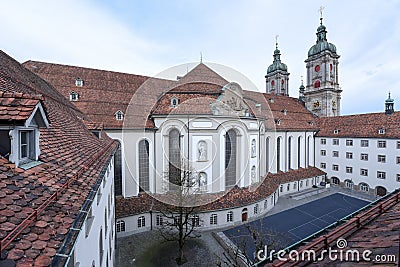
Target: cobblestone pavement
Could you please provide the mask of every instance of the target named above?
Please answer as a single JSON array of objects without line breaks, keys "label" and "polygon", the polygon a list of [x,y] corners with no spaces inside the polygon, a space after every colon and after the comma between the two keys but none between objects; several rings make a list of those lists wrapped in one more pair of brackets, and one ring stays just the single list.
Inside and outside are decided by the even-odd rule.
[{"label": "cobblestone pavement", "polygon": [[[165,244],[163,240],[159,235],[157,231],[149,231],[122,238],[117,239],[116,262],[118,267],[123,267],[134,266],[141,267],[160,266],[164,267],[177,266],[173,259],[173,257],[169,256],[170,260],[165,259],[166,255],[159,255],[156,253],[166,253],[177,254],[173,251],[177,249],[176,243]],[[206,266],[211,267],[215,266],[218,259],[223,257],[224,250],[212,235],[212,231],[201,232],[201,237],[194,241],[190,241],[187,246],[188,250],[185,254],[190,261],[181,266],[185,267],[200,266]],[[371,201],[375,200],[375,196],[339,187],[333,187],[326,189],[312,189],[301,192],[283,196],[280,197],[277,204],[265,216],[271,215],[309,202],[336,193],[341,193],[352,196]],[[217,232],[227,229],[223,229],[213,230]],[[154,258],[155,260],[149,261],[148,258]]]}]

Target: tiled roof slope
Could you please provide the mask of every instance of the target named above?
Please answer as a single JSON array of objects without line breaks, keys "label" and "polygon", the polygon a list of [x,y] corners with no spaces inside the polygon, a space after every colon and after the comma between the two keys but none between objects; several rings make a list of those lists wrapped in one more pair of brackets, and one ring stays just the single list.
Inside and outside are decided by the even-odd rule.
[{"label": "tiled roof slope", "polygon": [[[276,124],[275,126],[277,130],[297,130],[304,131],[302,130],[314,131],[318,130],[316,119],[312,113],[307,110],[302,102],[296,98],[284,96],[273,94],[263,94],[272,112],[275,121],[280,120],[280,125]],[[286,110],[286,116],[284,111]]]},{"label": "tiled roof slope", "polygon": [[[338,137],[383,138],[400,138],[400,112],[396,112],[390,115],[386,115],[385,113],[380,113],[358,114],[354,115],[333,117],[319,118],[318,121],[320,131],[317,136],[326,137]],[[379,129],[385,130],[385,134],[379,134]],[[338,134],[334,134],[334,130],[338,130]]]},{"label": "tiled roof slope", "polygon": [[[400,258],[400,190],[392,192],[392,196],[380,200],[371,207],[365,210],[343,224],[330,230],[327,235],[319,237],[309,241],[303,246],[296,249],[300,254],[303,249],[308,250],[314,250],[320,259],[321,249],[325,249],[325,242],[334,250],[338,249],[336,245],[337,239],[342,238],[348,242],[342,250],[342,255],[346,255],[347,252],[357,250],[360,255],[360,262],[339,260],[340,252],[334,253],[337,257],[330,258],[326,253],[324,258],[315,263],[305,262],[285,262],[277,259],[270,263],[263,266],[332,266],[376,266],[398,266]],[[389,255],[396,256],[395,261],[386,261],[380,262],[374,260],[376,255],[383,255],[387,260]],[[367,261],[363,260],[362,253],[367,250],[370,250],[373,254],[365,255],[373,261]],[[325,237],[330,234],[333,235],[325,241]]]},{"label": "tiled roof slope", "polygon": [[[82,113],[46,82],[25,68],[5,53],[0,50],[0,91],[9,93],[14,92],[26,94],[39,94],[43,96],[43,104],[49,118],[50,123],[49,128],[40,128],[40,144],[41,154],[39,158],[44,163],[25,171],[16,167],[4,159],[0,160],[0,235],[2,246],[1,261],[5,262],[10,261],[18,266],[49,266],[54,256],[62,245],[84,202],[114,150],[116,145],[112,140],[105,136],[100,140],[88,130],[80,119]],[[50,203],[38,216],[37,220],[28,228],[21,227],[21,223],[41,205],[47,201],[52,194],[69,182],[71,178],[76,178],[73,183],[60,194],[55,203]],[[16,229],[23,229],[22,233],[9,246],[5,248],[6,236]]]},{"label": "tiled roof slope", "polygon": [[38,96],[19,93],[6,93],[0,91],[0,123],[2,121],[9,122],[13,121],[21,123],[27,120],[32,114],[36,106],[43,98],[42,96]]},{"label": "tiled roof slope", "polygon": [[200,63],[178,81],[179,85],[180,84],[191,82],[207,82],[211,84],[214,84],[219,85],[222,87],[227,84],[230,83],[222,77],[213,70],[203,63]]},{"label": "tiled roof slope", "polygon": [[[201,195],[197,203],[209,203],[199,207],[199,211],[208,211],[232,208],[247,205],[261,200],[274,193],[280,184],[318,176],[325,175],[326,173],[315,167],[310,167],[308,168],[303,168],[286,172],[280,172],[276,174],[269,173],[258,187],[243,188],[235,187],[226,194],[221,194],[221,193]],[[139,197],[125,198],[116,198],[116,218],[121,218],[150,211],[151,206],[153,210],[161,209],[164,204],[163,204],[157,200],[161,196],[155,196],[155,198],[145,193],[138,196]],[[214,200],[211,202],[206,200],[210,199]]]},{"label": "tiled roof slope", "polygon": [[[222,92],[222,87],[230,83],[202,62],[177,81],[165,80],[130,74],[47,63],[32,61],[27,61],[23,65],[36,73],[49,82],[67,98],[72,91],[79,93],[79,100],[73,103],[83,111],[92,121],[104,123],[104,129],[137,128],[147,128],[155,126],[149,119],[151,112],[158,115],[166,115],[173,111],[177,114],[185,114],[190,113],[189,102],[179,110],[170,108],[170,98],[175,94],[182,94],[178,97],[184,100],[191,99],[190,104],[194,105],[191,114],[211,114],[210,101]],[[258,117],[266,118],[266,128],[275,128],[279,130],[307,130],[316,131],[315,118],[298,99],[283,96],[243,90],[243,98],[249,106],[252,114]],[[125,113],[124,121],[116,121],[114,113],[119,110]],[[75,86],[75,81],[79,76],[84,82],[83,88]],[[261,103],[261,112],[254,106]],[[275,120],[280,119],[280,125],[275,125]],[[282,112],[285,108],[287,112],[285,116]]]}]

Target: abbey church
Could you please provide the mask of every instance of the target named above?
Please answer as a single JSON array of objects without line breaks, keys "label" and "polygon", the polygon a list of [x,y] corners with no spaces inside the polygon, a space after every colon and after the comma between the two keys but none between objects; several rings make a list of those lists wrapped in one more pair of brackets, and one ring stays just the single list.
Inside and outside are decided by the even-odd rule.
[{"label": "abbey church", "polygon": [[[267,68],[265,92],[249,91],[236,81],[229,81],[206,64],[200,63],[187,73],[172,80],[29,60],[21,65],[2,51],[0,55],[0,134],[1,138],[0,197],[1,242],[2,248],[2,260],[13,263],[26,262],[64,266],[114,266],[114,239],[160,227],[164,218],[156,209],[162,205],[161,196],[173,190],[175,177],[188,165],[195,178],[195,192],[201,196],[199,228],[205,230],[222,228],[263,216],[276,204],[280,196],[316,187],[339,186],[377,196],[384,196],[400,186],[400,114],[394,111],[394,100],[388,95],[381,113],[356,114],[347,116],[340,116],[341,98],[339,56],[336,46],[327,40],[327,30],[321,19],[316,34],[316,41],[305,54],[306,80],[300,85],[298,97],[289,96],[289,77],[288,66],[280,60],[281,52],[276,44],[272,64]],[[81,248],[95,245],[92,252],[82,253]],[[70,205],[72,212],[63,212],[62,205]]]}]

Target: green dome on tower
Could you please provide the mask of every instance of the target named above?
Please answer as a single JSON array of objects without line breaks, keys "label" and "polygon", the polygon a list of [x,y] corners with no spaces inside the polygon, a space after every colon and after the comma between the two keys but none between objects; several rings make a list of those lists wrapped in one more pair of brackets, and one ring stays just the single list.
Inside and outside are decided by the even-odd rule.
[{"label": "green dome on tower", "polygon": [[274,59],[273,63],[269,66],[267,70],[267,74],[269,74],[271,73],[279,70],[287,72],[287,65],[281,62],[280,57],[280,50],[276,47],[275,51],[274,52]]},{"label": "green dome on tower", "polygon": [[333,44],[328,42],[326,36],[327,33],[326,28],[322,23],[322,17],[321,19],[321,23],[319,27],[317,29],[317,40],[316,44],[311,47],[308,52],[308,57],[314,56],[315,55],[321,52],[326,50],[336,54],[336,46]]}]

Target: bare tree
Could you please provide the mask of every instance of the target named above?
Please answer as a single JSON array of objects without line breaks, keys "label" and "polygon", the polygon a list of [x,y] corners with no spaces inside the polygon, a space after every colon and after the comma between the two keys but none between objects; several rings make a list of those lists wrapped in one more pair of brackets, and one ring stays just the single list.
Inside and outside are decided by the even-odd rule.
[{"label": "bare tree", "polygon": [[197,202],[199,190],[199,183],[197,173],[188,168],[180,168],[180,170],[172,172],[173,174],[168,173],[169,187],[170,191],[163,195],[164,203],[174,203],[172,204],[166,204],[161,207],[160,212],[164,219],[159,230],[162,237],[167,241],[175,241],[178,243],[179,253],[176,259],[177,264],[180,265],[188,261],[187,260],[184,255],[184,245],[188,239],[201,237],[200,235],[196,230],[200,225],[200,219],[197,213],[198,211],[198,206]]},{"label": "bare tree", "polygon": [[[249,223],[245,225],[246,232],[237,237],[236,238],[236,244],[231,244],[228,248],[228,253],[225,251],[222,256],[217,256],[217,260],[216,265],[220,267],[224,266],[241,267],[245,266],[249,267],[260,261],[257,256],[257,252],[266,248],[277,250],[286,247],[288,244],[288,238],[284,234],[274,230],[270,228],[263,229],[262,225],[262,221],[260,221],[260,226],[258,227]],[[248,248],[255,252],[250,255],[248,253]],[[264,253],[268,253],[265,250]]]}]

